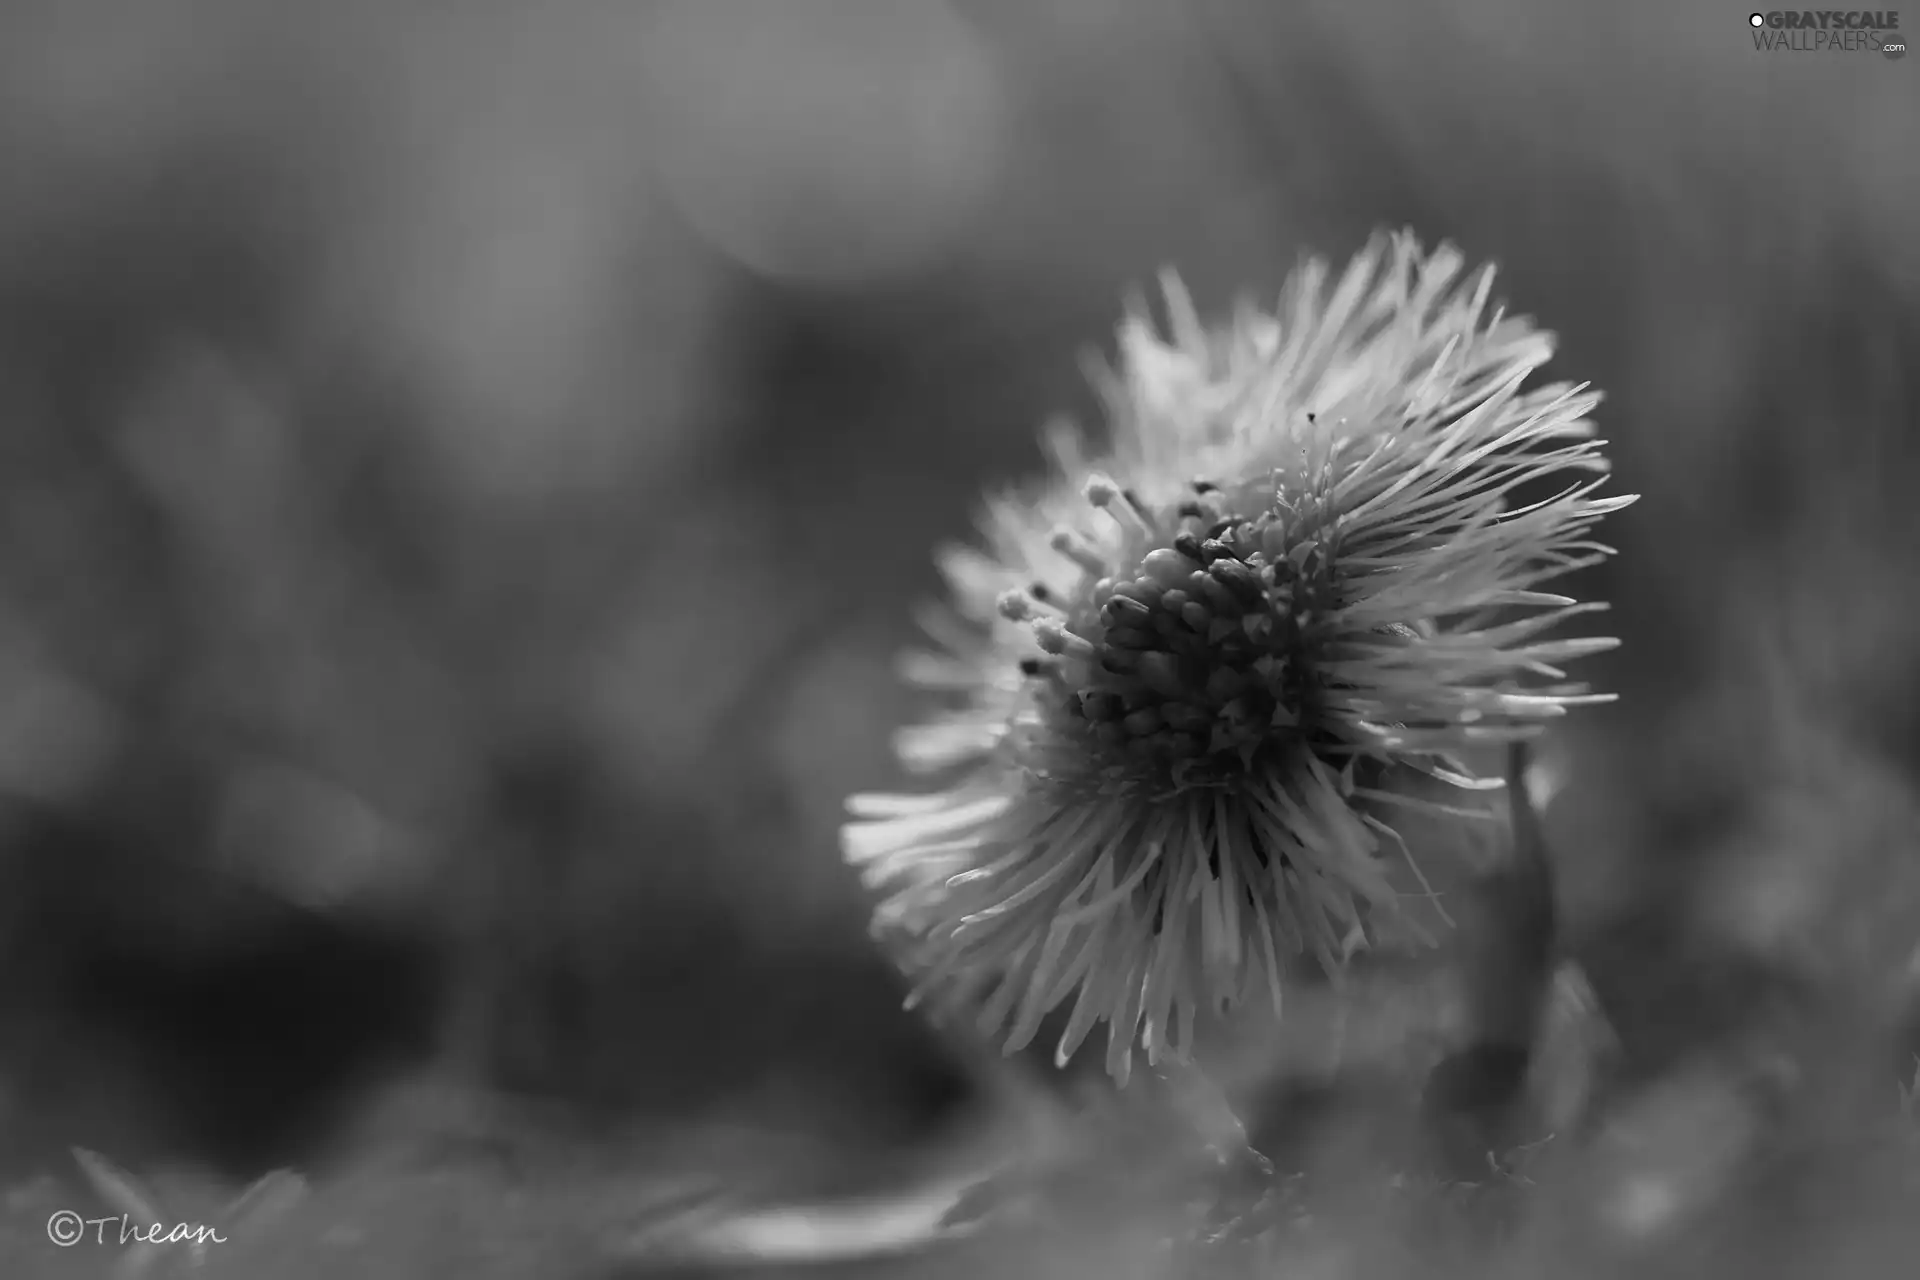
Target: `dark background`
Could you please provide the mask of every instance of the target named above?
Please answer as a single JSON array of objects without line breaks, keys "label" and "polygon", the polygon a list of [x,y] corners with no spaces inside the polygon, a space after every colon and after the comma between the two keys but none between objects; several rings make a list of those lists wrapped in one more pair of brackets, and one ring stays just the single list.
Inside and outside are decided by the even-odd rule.
[{"label": "dark background", "polygon": [[[840,797],[894,779],[886,735],[913,707],[889,673],[939,540],[963,534],[980,488],[1028,473],[1048,414],[1091,411],[1078,359],[1108,338],[1126,292],[1177,266],[1207,309],[1271,292],[1305,251],[1345,258],[1377,226],[1407,226],[1502,264],[1501,294],[1564,338],[1553,374],[1597,383],[1622,489],[1646,495],[1607,529],[1621,556],[1581,590],[1611,599],[1625,648],[1587,670],[1622,702],[1581,716],[1550,747],[1571,778],[1551,814],[1575,936],[1636,1071],[1655,1080],[1760,1040],[1855,1064],[1894,1097],[1900,981],[1920,933],[1920,698],[1915,360],[1920,358],[1920,71],[1874,54],[1760,54],[1730,5],[1082,0],[325,7],[174,1],[12,4],[0,18],[0,1152],[7,1181],[70,1176],[69,1143],[132,1168],[341,1170],[463,1089],[533,1100],[541,1133],[603,1153],[733,1150],[809,1184],[871,1180],[985,1107],[976,1047],[938,1038],[898,1011],[900,984],[869,949],[859,891],[836,857]],[[1892,1220],[1848,1183],[1852,1207],[1765,1221],[1833,1275],[1879,1274],[1869,1225]],[[420,1228],[396,1274],[428,1274],[449,1233]],[[26,1213],[25,1275],[53,1259]]]}]

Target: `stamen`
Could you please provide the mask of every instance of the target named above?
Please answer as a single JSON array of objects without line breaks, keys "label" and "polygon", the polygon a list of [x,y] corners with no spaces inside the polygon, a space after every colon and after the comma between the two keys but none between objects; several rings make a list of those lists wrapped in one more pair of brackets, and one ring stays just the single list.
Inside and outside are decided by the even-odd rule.
[{"label": "stamen", "polygon": [[997,602],[997,608],[1002,617],[1011,622],[1019,623],[1031,621],[1034,617],[1034,601],[1027,593],[1014,589],[1001,594]]},{"label": "stamen", "polygon": [[1083,492],[1090,504],[1103,511],[1123,526],[1149,537],[1154,536],[1154,530],[1141,511],[1136,497],[1128,490],[1123,490],[1109,478],[1096,474],[1086,482]]},{"label": "stamen", "polygon": [[1055,531],[1050,538],[1050,545],[1054,551],[1070,559],[1088,573],[1097,577],[1106,575],[1110,569],[1107,563],[1096,554],[1082,545],[1072,531],[1063,528]]},{"label": "stamen", "polygon": [[1084,638],[1068,630],[1055,619],[1043,618],[1034,622],[1034,629],[1037,640],[1043,651],[1056,656],[1070,655],[1086,659],[1092,659],[1097,652],[1095,646]]}]

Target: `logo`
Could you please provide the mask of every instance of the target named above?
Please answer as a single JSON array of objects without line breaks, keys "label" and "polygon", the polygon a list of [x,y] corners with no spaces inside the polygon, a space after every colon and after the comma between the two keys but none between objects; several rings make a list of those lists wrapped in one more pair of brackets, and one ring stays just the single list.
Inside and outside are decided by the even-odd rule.
[{"label": "logo", "polygon": [[1754,11],[1747,16],[1755,50],[1775,52],[1874,52],[1891,61],[1905,57],[1906,41],[1900,30],[1900,14],[1896,11]]}]

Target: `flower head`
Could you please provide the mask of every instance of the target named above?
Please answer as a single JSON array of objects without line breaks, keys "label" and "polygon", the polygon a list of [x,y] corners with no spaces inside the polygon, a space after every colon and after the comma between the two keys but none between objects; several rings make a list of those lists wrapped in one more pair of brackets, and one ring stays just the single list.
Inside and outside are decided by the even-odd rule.
[{"label": "flower head", "polygon": [[[1604,700],[1565,678],[1558,664],[1612,647],[1612,639],[1549,637],[1559,622],[1597,607],[1540,590],[1544,582],[1609,554],[1589,537],[1595,521],[1633,499],[1594,497],[1607,469],[1587,416],[1599,397],[1574,386],[1522,387],[1553,350],[1551,336],[1488,307],[1491,271],[1463,280],[1461,256],[1399,236],[1374,240],[1328,291],[1326,264],[1310,261],[1290,279],[1274,314],[1243,308],[1228,325],[1205,327],[1176,279],[1163,280],[1172,332],[1163,338],[1139,306],[1121,326],[1119,366],[1100,375],[1111,435],[1100,453],[1069,427],[1048,436],[1053,473],[1042,490],[991,500],[981,523],[986,546],[944,553],[953,606],[924,619],[938,650],[908,656],[906,676],[958,704],[899,736],[901,760],[940,783],[922,794],[853,796],[844,850],[885,897],[875,924],[902,940],[921,995],[972,1011],[1011,1051],[1032,1039],[1046,1013],[1073,1001],[1056,1059],[1065,1062],[1099,1021],[1109,1024],[1108,1069],[1124,1081],[1139,1040],[1152,1060],[1185,1052],[1196,1011],[1263,994],[1279,1010],[1284,963],[1302,953],[1334,968],[1357,948],[1405,936],[1408,918],[1388,867],[1418,865],[1397,822],[1415,800],[1395,779],[1423,775],[1472,792],[1503,785],[1474,777],[1456,753],[1467,744],[1516,742],[1578,702]],[[1574,479],[1554,496],[1515,506],[1516,489],[1564,472]]]}]

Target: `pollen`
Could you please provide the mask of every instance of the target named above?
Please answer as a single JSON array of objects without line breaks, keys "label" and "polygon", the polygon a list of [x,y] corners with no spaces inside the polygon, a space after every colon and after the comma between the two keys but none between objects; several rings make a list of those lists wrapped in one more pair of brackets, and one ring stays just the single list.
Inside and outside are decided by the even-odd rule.
[{"label": "pollen", "polygon": [[[1266,755],[1307,743],[1301,726],[1312,721],[1311,626],[1329,605],[1335,581],[1325,541],[1277,509],[1271,493],[1251,516],[1221,507],[1218,485],[1197,481],[1193,490],[1216,500],[1204,506],[1186,499],[1154,511],[1100,476],[1086,486],[1087,501],[1116,518],[1146,548],[1126,566],[1089,563],[1081,596],[1066,618],[1044,615],[1031,596],[1019,592],[1002,602],[1003,617],[1034,624],[1038,646],[1062,660],[1044,668],[1028,659],[1019,669],[1041,683],[1034,696],[1053,731],[1082,739],[1102,778],[1158,792],[1225,782],[1258,766]],[[1061,544],[1081,548],[1077,537]]]}]

